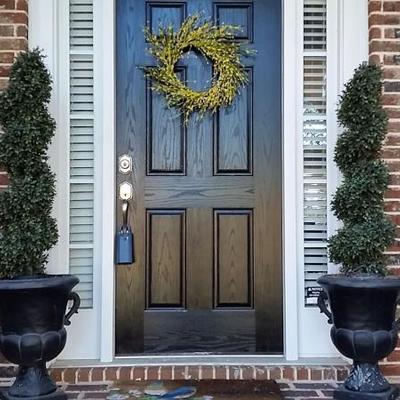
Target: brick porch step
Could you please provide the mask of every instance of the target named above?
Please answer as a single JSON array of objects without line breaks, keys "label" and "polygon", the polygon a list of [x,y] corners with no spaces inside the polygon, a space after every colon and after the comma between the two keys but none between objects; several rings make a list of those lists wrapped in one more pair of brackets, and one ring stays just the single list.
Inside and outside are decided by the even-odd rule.
[{"label": "brick porch step", "polygon": [[349,366],[235,366],[213,365],[194,366],[190,365],[186,366],[182,365],[164,365],[160,366],[114,366],[74,367],[55,367],[51,369],[50,373],[54,380],[65,383],[76,384],[91,382],[106,382],[156,380],[202,380],[206,379],[247,380],[268,380],[270,379],[278,381],[282,380],[295,381],[342,381],[348,376],[349,370]]}]

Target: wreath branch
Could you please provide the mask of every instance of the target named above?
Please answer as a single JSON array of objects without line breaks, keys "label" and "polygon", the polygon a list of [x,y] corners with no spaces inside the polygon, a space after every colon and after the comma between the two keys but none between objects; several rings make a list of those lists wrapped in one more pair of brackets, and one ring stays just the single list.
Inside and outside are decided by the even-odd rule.
[{"label": "wreath branch", "polygon": [[[241,61],[241,56],[249,56],[254,55],[255,51],[247,48],[244,43],[234,42],[234,35],[240,28],[233,25],[216,25],[209,21],[202,23],[198,15],[187,17],[178,32],[174,32],[173,27],[169,26],[165,28],[160,27],[156,35],[147,26],[144,30],[145,37],[149,45],[148,51],[160,63],[155,67],[145,67],[145,75],[152,80],[152,89],[165,95],[168,106],[180,109],[183,114],[186,125],[191,114],[197,111],[202,118],[207,112],[215,113],[221,107],[231,105],[240,88],[248,84],[248,76]],[[208,90],[197,91],[188,87],[178,77],[175,71],[175,67],[180,58],[189,51],[197,51],[212,62],[213,68],[212,86]]]}]

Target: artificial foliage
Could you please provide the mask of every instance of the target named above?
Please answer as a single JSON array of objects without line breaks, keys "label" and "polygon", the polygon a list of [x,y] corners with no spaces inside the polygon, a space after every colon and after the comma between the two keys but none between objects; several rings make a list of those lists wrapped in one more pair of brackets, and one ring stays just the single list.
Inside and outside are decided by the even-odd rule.
[{"label": "artificial foliage", "polygon": [[384,250],[394,241],[394,226],[387,218],[384,213],[384,194],[389,181],[389,175],[386,165],[380,158],[381,147],[387,131],[387,117],[381,103],[382,83],[382,71],[379,66],[363,64],[356,70],[352,79],[346,84],[344,92],[340,100],[340,105],[338,111],[338,120],[343,128],[343,132],[338,139],[335,151],[335,161],[343,175],[343,182],[337,190],[332,202],[332,208],[336,216],[343,222],[343,226],[338,231],[329,241],[329,252],[331,261],[341,265],[342,272],[346,274],[371,273],[385,275],[386,271]]},{"label": "artificial foliage", "polygon": [[[203,21],[198,14],[188,17],[176,33],[171,25],[165,28],[160,27],[157,33],[152,33],[149,28],[145,28],[144,33],[149,46],[149,53],[157,59],[159,65],[145,69],[146,75],[152,80],[152,89],[165,95],[168,106],[180,109],[184,116],[184,121],[187,122],[191,113],[198,112],[201,118],[207,112],[215,113],[218,108],[231,105],[240,88],[248,82],[248,76],[241,62],[241,56],[249,56],[255,53],[246,47],[244,43],[234,42],[234,33],[241,28],[231,25],[216,25],[209,21]],[[178,77],[176,73],[176,65],[178,61],[185,53],[191,51],[198,52],[211,61],[213,68],[212,86],[207,90],[197,91],[190,88],[182,81]]]},{"label": "artificial foliage", "polygon": [[58,236],[56,222],[51,216],[51,212],[55,193],[55,177],[48,164],[47,150],[55,131],[55,123],[48,110],[51,93],[51,78],[43,62],[43,55],[36,49],[31,51],[20,53],[12,67],[8,87],[0,96],[0,124],[3,132],[0,136],[0,164],[8,171],[10,182],[8,188],[0,194],[0,278],[44,274],[49,249],[57,242]]}]

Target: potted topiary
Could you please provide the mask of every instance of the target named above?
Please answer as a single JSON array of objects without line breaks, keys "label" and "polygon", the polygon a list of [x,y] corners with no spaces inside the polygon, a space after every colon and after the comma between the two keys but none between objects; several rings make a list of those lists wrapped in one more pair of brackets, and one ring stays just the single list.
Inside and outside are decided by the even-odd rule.
[{"label": "potted topiary", "polygon": [[[343,175],[343,182],[337,190],[332,202],[332,210],[344,224],[329,241],[329,255],[332,262],[340,265],[342,274],[322,276],[317,282],[324,288],[318,300],[320,308],[329,318],[328,322],[332,323],[331,336],[333,343],[342,354],[354,361],[350,375],[334,394],[334,399],[396,399],[397,389],[390,386],[379,370],[378,361],[388,355],[396,346],[399,328],[399,323],[394,321],[400,286],[400,278],[388,275],[384,251],[394,240],[394,226],[384,215],[383,200],[389,177],[387,167],[380,158],[381,148],[387,129],[387,117],[381,104],[382,72],[379,66],[363,64],[355,72],[354,76],[347,84],[340,100],[338,118],[345,131],[338,138],[335,153],[335,161]],[[324,303],[329,300],[330,312]]]},{"label": "potted topiary", "polygon": [[[3,132],[0,136],[0,163],[9,172],[10,184],[0,195],[0,350],[9,361],[19,365],[18,373],[14,384],[1,394],[4,399],[66,399],[66,395],[58,389],[46,371],[46,362],[52,360],[63,350],[66,340],[66,332],[64,325],[69,325],[69,319],[79,306],[79,295],[70,291],[80,281],[72,275],[45,275],[45,266],[50,248],[57,242],[58,236],[56,222],[50,215],[55,194],[55,177],[48,164],[46,153],[55,131],[55,124],[48,111],[51,92],[51,79],[38,49],[20,54],[11,69],[9,86],[0,96],[0,124]],[[73,305],[66,317],[65,314],[68,300],[73,300]]]}]

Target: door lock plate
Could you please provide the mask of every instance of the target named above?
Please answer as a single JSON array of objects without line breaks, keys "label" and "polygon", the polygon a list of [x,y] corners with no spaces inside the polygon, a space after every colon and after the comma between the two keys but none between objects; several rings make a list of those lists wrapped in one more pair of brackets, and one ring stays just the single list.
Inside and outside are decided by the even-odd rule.
[{"label": "door lock plate", "polygon": [[128,182],[122,182],[119,186],[119,196],[121,200],[131,200],[133,197],[133,185]]},{"label": "door lock plate", "polygon": [[125,154],[119,157],[119,172],[123,174],[127,174],[132,171],[133,166],[132,161],[132,157],[126,154]]}]

